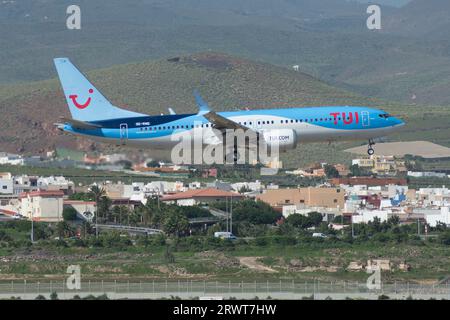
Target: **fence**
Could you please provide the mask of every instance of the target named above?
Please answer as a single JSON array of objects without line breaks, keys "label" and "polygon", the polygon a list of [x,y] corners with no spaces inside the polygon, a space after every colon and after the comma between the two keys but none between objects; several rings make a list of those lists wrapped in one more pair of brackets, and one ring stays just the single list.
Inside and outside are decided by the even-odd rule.
[{"label": "fence", "polygon": [[18,297],[33,299],[39,295],[49,297],[51,293],[56,292],[59,298],[72,298],[76,295],[83,297],[89,295],[101,295],[106,293],[109,298],[159,298],[175,296],[183,298],[190,298],[204,296],[217,296],[250,299],[255,297],[264,298],[268,297],[290,299],[301,299],[306,297],[321,298],[329,297],[334,298],[358,297],[365,298],[375,298],[382,294],[390,297],[405,298],[409,296],[420,298],[429,298],[450,299],[450,288],[447,283],[436,285],[427,285],[412,283],[396,283],[382,284],[380,289],[372,290],[367,287],[366,283],[345,281],[331,282],[315,281],[311,282],[293,281],[266,281],[242,282],[230,281],[226,282],[214,281],[153,281],[149,282],[91,281],[82,281],[80,290],[69,290],[64,279],[60,281],[41,281],[37,282],[21,281],[4,282],[0,283],[0,294],[1,298]]}]

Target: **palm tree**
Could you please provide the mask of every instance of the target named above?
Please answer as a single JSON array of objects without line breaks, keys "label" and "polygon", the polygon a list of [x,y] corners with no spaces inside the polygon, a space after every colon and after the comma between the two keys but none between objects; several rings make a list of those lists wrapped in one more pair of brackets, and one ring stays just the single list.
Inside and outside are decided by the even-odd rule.
[{"label": "palm tree", "polygon": [[96,237],[98,237],[98,221],[99,209],[98,211],[99,206],[99,202],[102,197],[106,196],[106,192],[104,188],[101,188],[96,185],[94,185],[90,188],[90,192],[93,196],[95,200],[96,204],[96,212],[95,216],[96,228]]}]

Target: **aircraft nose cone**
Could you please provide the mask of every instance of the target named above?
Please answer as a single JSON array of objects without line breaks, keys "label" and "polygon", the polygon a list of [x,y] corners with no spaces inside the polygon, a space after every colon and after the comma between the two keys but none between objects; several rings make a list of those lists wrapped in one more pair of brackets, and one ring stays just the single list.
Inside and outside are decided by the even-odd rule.
[{"label": "aircraft nose cone", "polygon": [[396,118],[392,119],[395,121],[393,121],[394,126],[399,128],[404,126],[406,124],[403,120]]}]

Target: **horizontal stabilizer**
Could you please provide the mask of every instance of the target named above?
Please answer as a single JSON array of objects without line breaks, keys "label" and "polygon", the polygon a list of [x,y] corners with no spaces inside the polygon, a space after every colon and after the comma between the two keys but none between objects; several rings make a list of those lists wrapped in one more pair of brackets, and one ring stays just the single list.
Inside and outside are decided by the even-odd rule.
[{"label": "horizontal stabilizer", "polygon": [[93,124],[91,123],[78,120],[61,117],[60,119],[66,123],[71,125],[72,128],[85,130],[89,130],[102,128],[102,126],[97,124]]}]

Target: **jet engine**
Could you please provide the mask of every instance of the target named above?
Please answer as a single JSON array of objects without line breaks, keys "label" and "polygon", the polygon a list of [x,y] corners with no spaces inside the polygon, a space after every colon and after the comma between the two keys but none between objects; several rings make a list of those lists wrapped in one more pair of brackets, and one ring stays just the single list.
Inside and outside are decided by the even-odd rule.
[{"label": "jet engine", "polygon": [[274,129],[272,130],[263,130],[263,136],[264,140],[267,146],[270,150],[275,150],[278,148],[279,152],[284,151],[295,149],[297,145],[298,139],[295,131],[291,129]]}]

